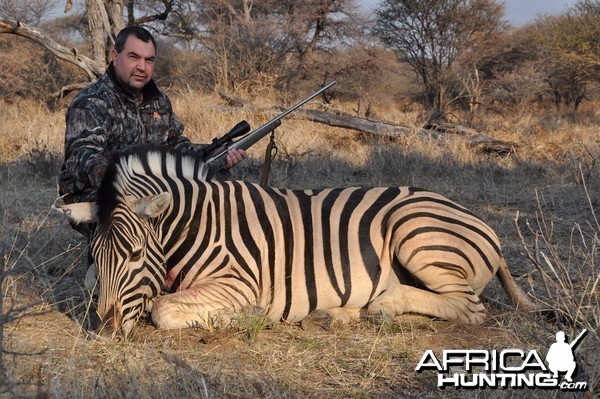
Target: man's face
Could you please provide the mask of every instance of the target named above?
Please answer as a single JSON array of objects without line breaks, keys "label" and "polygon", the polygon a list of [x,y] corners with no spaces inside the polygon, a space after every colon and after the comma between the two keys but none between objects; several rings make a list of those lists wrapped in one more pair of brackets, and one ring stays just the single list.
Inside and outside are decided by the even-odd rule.
[{"label": "man's face", "polygon": [[127,38],[123,51],[117,53],[113,48],[112,55],[112,62],[115,69],[116,75],[120,82],[130,89],[135,92],[140,90],[151,80],[154,71],[155,55],[155,49],[151,41],[145,42],[132,35]]}]

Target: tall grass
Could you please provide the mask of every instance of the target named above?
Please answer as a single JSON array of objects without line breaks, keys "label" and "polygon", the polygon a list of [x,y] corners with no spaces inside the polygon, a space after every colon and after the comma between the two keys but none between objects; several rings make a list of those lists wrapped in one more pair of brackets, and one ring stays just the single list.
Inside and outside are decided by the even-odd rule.
[{"label": "tall grass", "polygon": [[25,317],[38,316],[46,312],[40,306],[43,302],[29,297],[23,298],[22,285],[23,276],[33,271],[36,267],[34,261],[41,250],[30,256],[30,251],[27,247],[31,241],[22,237],[22,224],[15,229],[7,221],[8,209],[6,209],[2,197],[0,197],[0,394],[8,394],[15,395],[19,384],[12,374],[6,363],[7,356],[31,356],[33,353],[21,353],[7,349],[6,342],[7,337],[5,327]]},{"label": "tall grass", "polygon": [[[543,200],[538,196],[538,211],[534,222],[526,221],[526,227],[532,237],[531,242],[527,243],[524,237],[519,224],[518,215],[515,220],[525,253],[539,275],[539,279],[545,295],[542,300],[546,308],[555,310],[559,325],[571,328],[583,328],[597,335],[600,327],[600,269],[599,257],[600,249],[600,226],[594,208],[590,207],[590,219],[574,224],[571,231],[571,236],[568,243],[558,243],[555,237],[552,222],[548,221],[544,209]],[[586,189],[588,202],[592,205],[591,199]]]},{"label": "tall grass", "polygon": [[553,310],[555,319],[553,324],[556,331],[564,331],[571,342],[585,330],[584,338],[576,352],[579,381],[588,381],[591,396],[596,397],[600,394],[600,331],[600,224],[596,211],[597,199],[593,200],[586,185],[586,179],[582,176],[583,190],[589,207],[587,217],[572,224],[568,241],[556,233],[554,219],[551,215],[550,206],[542,195],[538,194],[536,199],[537,211],[533,220],[519,221],[519,214],[515,219],[516,229],[520,238],[525,256],[534,265],[535,270],[529,280],[536,285],[540,293],[535,299],[546,309]]}]

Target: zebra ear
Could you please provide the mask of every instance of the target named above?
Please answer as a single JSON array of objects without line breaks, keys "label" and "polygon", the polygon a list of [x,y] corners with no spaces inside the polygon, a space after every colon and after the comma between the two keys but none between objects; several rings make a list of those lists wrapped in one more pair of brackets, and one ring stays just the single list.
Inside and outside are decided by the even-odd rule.
[{"label": "zebra ear", "polygon": [[132,208],[136,214],[142,217],[146,217],[151,218],[156,217],[160,215],[165,211],[166,211],[171,201],[171,195],[167,192],[156,195],[147,196],[137,200],[132,204]]},{"label": "zebra ear", "polygon": [[57,205],[52,205],[53,209],[66,215],[68,219],[71,223],[77,224],[86,223],[92,223],[97,222],[97,208],[95,202],[84,202],[80,203],[74,203],[67,205],[55,206]]}]

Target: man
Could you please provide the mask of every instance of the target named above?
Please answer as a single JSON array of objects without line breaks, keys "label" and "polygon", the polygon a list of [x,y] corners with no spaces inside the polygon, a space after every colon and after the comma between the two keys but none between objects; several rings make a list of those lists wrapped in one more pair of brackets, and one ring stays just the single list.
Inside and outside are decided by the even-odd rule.
[{"label": "man", "polygon": [[[66,117],[65,156],[59,179],[59,192],[65,203],[93,201],[112,152],[123,150],[133,145],[145,143],[165,146],[171,148],[185,148],[198,150],[199,156],[206,156],[202,152],[202,146],[193,145],[188,138],[182,135],[184,128],[182,123],[174,113],[169,98],[160,91],[152,79],[156,55],[156,43],[150,32],[141,27],[131,26],[123,29],[116,38],[114,48],[111,53],[111,61],[105,74],[77,95],[69,107]],[[228,152],[225,169],[229,169],[247,156],[243,150],[232,150]],[[88,226],[73,226],[83,234],[89,236]]]}]

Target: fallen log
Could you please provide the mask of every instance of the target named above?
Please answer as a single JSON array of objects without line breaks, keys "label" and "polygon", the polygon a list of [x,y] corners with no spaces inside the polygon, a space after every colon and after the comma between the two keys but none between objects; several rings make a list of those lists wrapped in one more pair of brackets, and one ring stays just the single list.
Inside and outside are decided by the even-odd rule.
[{"label": "fallen log", "polygon": [[474,148],[481,151],[490,153],[505,154],[511,153],[515,151],[518,145],[515,143],[494,138],[488,135],[470,128],[460,125],[446,123],[426,126],[428,130],[430,130],[442,133],[459,135],[467,138],[469,145]]},{"label": "fallen log", "polygon": [[[415,134],[426,139],[438,139],[452,135],[460,136],[466,140],[469,146],[483,152],[501,154],[507,154],[515,151],[517,144],[512,142],[496,139],[486,134],[464,126],[449,123],[430,125],[418,128],[377,120],[355,116],[338,114],[334,112],[310,109],[300,109],[287,116],[292,119],[301,119],[336,127],[348,129],[372,135],[394,139],[404,135]],[[250,108],[254,112],[274,116],[278,115],[282,110],[281,108],[261,109],[255,108],[246,101],[237,99],[219,91],[220,96],[229,104],[225,107],[229,110],[239,107]]]},{"label": "fallen log", "polygon": [[344,115],[340,115],[318,110],[299,110],[294,117],[299,117],[314,122],[326,124],[330,126],[344,128],[358,131],[374,135],[392,137],[411,133],[415,130],[407,126],[397,125],[360,117]]},{"label": "fallen log", "polygon": [[393,138],[402,135],[415,133],[420,136],[426,138],[439,138],[451,134],[464,137],[468,142],[469,146],[481,151],[490,153],[505,154],[513,152],[517,147],[516,143],[500,140],[478,131],[460,125],[446,124],[431,125],[425,128],[417,129],[406,126],[354,116],[343,115],[339,115],[328,112],[316,110],[298,110],[295,116],[300,117],[315,122],[326,124],[330,126],[345,128],[369,134]]}]

